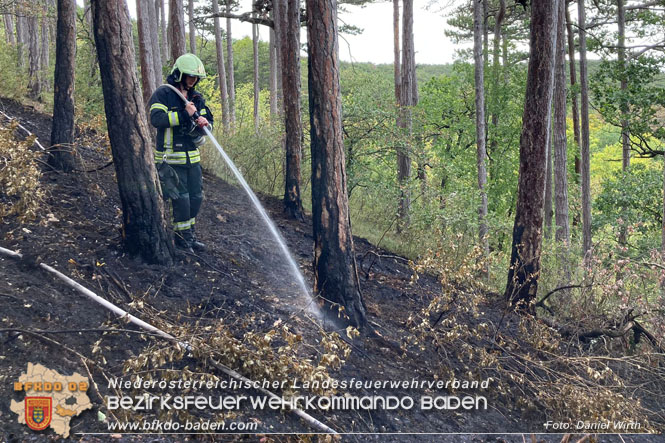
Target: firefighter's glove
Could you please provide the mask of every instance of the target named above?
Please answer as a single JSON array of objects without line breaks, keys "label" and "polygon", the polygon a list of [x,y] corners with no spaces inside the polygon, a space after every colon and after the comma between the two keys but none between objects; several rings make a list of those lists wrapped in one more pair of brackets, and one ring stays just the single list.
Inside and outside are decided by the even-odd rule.
[{"label": "firefighter's glove", "polygon": [[199,116],[196,120],[195,122],[198,127],[202,129],[205,127],[209,126],[209,122],[208,121],[205,117],[201,116]]},{"label": "firefighter's glove", "polygon": [[157,168],[162,191],[164,198],[178,199],[180,194],[178,189],[180,184],[179,178],[175,170],[165,162],[162,162]]}]

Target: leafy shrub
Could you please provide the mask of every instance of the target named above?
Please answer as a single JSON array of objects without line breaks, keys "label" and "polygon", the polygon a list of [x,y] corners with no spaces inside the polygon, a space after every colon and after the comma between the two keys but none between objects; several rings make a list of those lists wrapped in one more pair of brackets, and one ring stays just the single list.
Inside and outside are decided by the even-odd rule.
[{"label": "leafy shrub", "polygon": [[37,218],[44,194],[40,184],[41,173],[37,165],[35,152],[30,149],[34,141],[34,136],[22,141],[17,140],[14,136],[14,132],[19,124],[15,122],[8,127],[0,127],[0,190],[0,220],[9,215],[16,214],[21,221],[29,220]]}]

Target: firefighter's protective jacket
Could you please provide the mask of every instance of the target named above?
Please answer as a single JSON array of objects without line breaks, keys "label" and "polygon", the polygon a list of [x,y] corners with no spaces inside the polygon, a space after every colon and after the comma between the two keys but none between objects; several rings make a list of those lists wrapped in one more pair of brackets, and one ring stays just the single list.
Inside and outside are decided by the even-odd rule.
[{"label": "firefighter's protective jacket", "polygon": [[[200,162],[200,153],[198,147],[203,143],[205,132],[196,126],[187,112],[183,100],[170,88],[166,86],[160,86],[153,94],[149,102],[150,118],[151,124],[157,128],[155,160],[158,164],[163,161],[171,165],[181,165],[194,164]],[[206,118],[211,126],[213,122],[213,116],[206,104],[202,95],[195,90],[191,90],[188,97],[195,105],[200,115]]]}]

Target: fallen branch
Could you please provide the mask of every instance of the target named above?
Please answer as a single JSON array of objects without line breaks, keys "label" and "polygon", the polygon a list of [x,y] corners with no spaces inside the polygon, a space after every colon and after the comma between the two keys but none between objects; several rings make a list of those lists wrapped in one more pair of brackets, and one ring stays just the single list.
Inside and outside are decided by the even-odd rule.
[{"label": "fallen branch", "polygon": [[661,345],[654,335],[649,332],[640,324],[632,318],[629,317],[627,322],[624,323],[621,328],[613,329],[593,329],[589,331],[580,332],[573,328],[557,324],[555,321],[541,316],[540,320],[544,322],[546,325],[555,329],[562,335],[566,337],[574,337],[583,341],[604,336],[611,338],[620,338],[632,331],[638,341],[640,335],[644,335],[659,354],[665,354],[665,350]]},{"label": "fallen branch", "polygon": [[[53,268],[43,263],[39,263],[39,267],[53,274],[72,288],[95,301],[122,318],[161,337],[173,342],[189,351],[192,351],[191,345],[178,339],[174,336],[163,331],[126,312]],[[308,423],[323,432],[336,434],[336,431],[312,417],[303,411],[295,408],[288,408],[294,413],[305,420]],[[211,358],[208,358],[214,367],[228,375],[244,382],[254,384],[251,380]],[[22,254],[0,247],[0,254],[19,259],[23,258]],[[270,391],[260,388],[256,389],[272,398],[277,398],[285,406],[290,404],[280,397]],[[39,334],[33,333],[47,340],[54,342],[54,340]],[[71,350],[84,358],[78,351]]]},{"label": "fallen branch", "polygon": [[[31,136],[35,135],[26,128],[19,123],[18,122],[18,127],[24,131],[25,133],[26,131],[27,136]],[[46,151],[46,148],[44,148],[35,136],[35,140],[34,142],[42,151]],[[1,114],[7,119],[11,121],[12,120],[16,120],[5,113],[1,111],[0,110],[0,114]]]},{"label": "fallen branch", "polygon": [[548,293],[539,301],[534,305],[537,307],[545,307],[544,302],[552,295],[557,292],[568,289],[579,288],[584,288],[584,289],[592,287],[592,285],[568,285],[566,286],[558,287],[552,290]]}]

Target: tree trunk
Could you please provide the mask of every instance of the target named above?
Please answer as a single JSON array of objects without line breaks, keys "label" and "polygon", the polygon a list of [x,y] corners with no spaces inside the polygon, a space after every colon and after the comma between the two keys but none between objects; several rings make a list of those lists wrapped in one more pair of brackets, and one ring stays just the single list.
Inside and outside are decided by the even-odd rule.
[{"label": "tree trunk", "polygon": [[567,286],[570,281],[570,269],[568,261],[568,250],[570,242],[568,203],[567,146],[566,119],[567,105],[566,101],[565,44],[565,36],[567,4],[565,0],[560,2],[557,30],[557,46],[555,59],[554,110],[554,179],[555,201],[555,240],[557,244],[558,256],[561,272],[563,279],[558,286]]},{"label": "tree trunk", "polygon": [[136,0],[139,51],[139,56],[141,67],[141,79],[143,100],[144,104],[148,104],[151,95],[158,86],[155,81],[156,77],[154,70],[155,67],[152,41],[155,37],[150,27],[149,6],[153,0]]},{"label": "tree trunk", "polygon": [[54,99],[53,108],[58,111],[53,113],[51,136],[51,147],[49,151],[48,163],[53,167],[64,172],[70,172],[78,166],[73,144],[74,140],[74,91],[76,40],[76,0],[58,0],[57,9],[56,54],[54,77]]},{"label": "tree trunk", "polygon": [[[566,0],[566,9],[565,9],[567,33],[570,78],[571,90],[571,102],[573,126],[574,141],[577,147],[581,147],[580,124],[580,118],[578,102],[578,95],[577,88],[575,50],[573,26],[567,4],[573,0]],[[578,154],[576,153],[574,162],[575,168],[575,179],[577,180],[581,173],[581,162]]]},{"label": "tree trunk", "polygon": [[156,0],[156,6],[159,10],[159,29],[161,41],[161,46],[162,62],[168,62],[170,52],[169,39],[167,36],[167,28],[165,6],[165,0]]},{"label": "tree trunk", "polygon": [[39,28],[37,16],[27,16],[28,51],[29,67],[28,76],[29,74],[28,86],[30,93],[30,98],[36,100],[40,100],[42,84],[41,83],[41,56],[39,46]]},{"label": "tree trunk", "polygon": [[151,36],[150,41],[152,46],[153,68],[155,85],[158,86],[163,83],[163,78],[162,69],[163,71],[162,57],[159,39],[159,20],[157,7],[157,3],[152,0],[148,0],[147,4],[148,12],[150,34]]},{"label": "tree trunk", "polygon": [[283,112],[283,82],[284,84],[283,75],[283,58],[281,46],[282,44],[282,36],[281,36],[283,24],[287,18],[281,17],[282,9],[286,8],[283,3],[284,0],[274,0],[272,13],[273,15],[273,26],[272,30],[274,34],[275,46],[275,65],[276,73],[275,77],[276,85],[276,100],[279,114]]},{"label": "tree trunk", "polygon": [[552,157],[553,157],[552,150],[552,138],[551,136],[547,138],[546,155],[546,169],[544,203],[544,237],[548,240],[552,238],[552,230],[553,210],[552,203],[553,183],[552,176],[553,172]]},{"label": "tree trunk", "polygon": [[399,105],[401,101],[400,97],[401,97],[400,89],[401,85],[401,77],[400,54],[400,35],[399,24],[400,20],[399,15],[399,0],[393,0],[393,26],[394,48],[394,88],[396,103]]},{"label": "tree trunk", "polygon": [[307,0],[308,58],[308,81],[311,134],[313,232],[315,240],[314,270],[315,292],[330,309],[339,309],[351,325],[362,327],[366,322],[365,307],[361,297],[350,224],[341,119],[341,93],[339,79],[339,68],[335,0]]},{"label": "tree trunk", "polygon": [[[625,70],[626,53],[625,42],[625,9],[624,0],[617,0],[618,30],[618,62],[622,71],[621,78],[621,82],[620,87],[623,94],[627,89],[627,82]],[[624,172],[627,171],[630,165],[630,143],[628,131],[628,110],[626,105],[622,102],[621,107],[622,149],[623,155],[622,168]]]},{"label": "tree trunk", "polygon": [[91,0],[96,45],[99,61],[108,131],[118,183],[123,215],[123,237],[126,250],[132,255],[139,254],[146,262],[165,264],[172,262],[174,251],[173,242],[166,225],[164,204],[160,195],[158,178],[154,164],[154,155],[143,101],[137,93],[139,86],[137,77],[129,11],[124,0]]},{"label": "tree trunk", "polygon": [[13,20],[11,14],[6,14],[3,16],[5,28],[5,33],[6,39],[8,44],[12,46],[16,44],[14,33],[14,25]]},{"label": "tree trunk", "polygon": [[90,55],[89,76],[88,85],[92,86],[96,77],[97,71],[97,65],[98,63],[96,55],[96,51],[94,43],[93,28],[91,10],[90,4],[90,0],[84,0],[84,20],[87,27],[87,34],[90,38],[89,43]]},{"label": "tree trunk", "polygon": [[413,32],[413,0],[403,0],[402,58],[400,100],[400,118],[397,125],[402,129],[404,140],[397,149],[398,179],[400,190],[398,232],[409,225],[410,199],[409,182],[411,170],[411,161],[410,157],[412,130],[412,106],[417,105],[417,87],[415,73],[415,54]]},{"label": "tree trunk", "polygon": [[[274,29],[270,28],[269,31],[269,80],[270,102],[270,117],[273,122],[276,119],[278,114],[277,87],[277,56],[276,52],[277,42],[276,42]],[[274,7],[271,13],[273,18],[273,22],[275,21],[274,12]]]},{"label": "tree trunk", "polygon": [[49,69],[50,61],[50,49],[49,30],[50,26],[49,22],[49,18],[47,13],[48,7],[46,0],[43,0],[42,9],[42,13],[40,19],[40,66],[41,68],[39,73],[41,85],[43,89],[51,89],[45,79],[45,72]]},{"label": "tree trunk", "polygon": [[540,272],[540,262],[542,238],[543,208],[545,181],[546,143],[550,133],[550,122],[552,100],[558,0],[531,0],[530,51],[525,98],[524,112],[520,145],[520,158],[518,196],[513,234],[511,259],[505,296],[510,305],[514,307],[524,303],[521,307],[531,310],[533,301],[536,297]]},{"label": "tree trunk", "polygon": [[[618,48],[617,60],[621,71],[621,79],[620,86],[622,99],[628,88],[626,69],[625,26],[625,7],[624,0],[617,0]],[[628,108],[625,101],[621,100],[620,104],[621,118],[622,159],[622,168],[624,180],[630,166],[630,159],[631,155],[628,125]],[[627,225],[624,223],[619,225],[619,244],[625,246],[627,242]]]},{"label": "tree trunk", "polygon": [[301,87],[300,62],[300,0],[288,0],[280,3],[279,10],[281,17],[281,42],[283,93],[284,102],[286,163],[284,203],[286,212],[292,217],[303,221],[303,212],[300,187],[301,181],[302,131],[300,103]]},{"label": "tree trunk", "polygon": [[[222,119],[225,132],[228,132],[229,128],[229,102],[227,84],[225,63],[223,49],[223,42],[221,34],[220,18],[215,16],[214,23],[216,53],[218,76],[218,81],[220,89],[220,97],[222,105]],[[218,0],[212,0],[213,10],[213,14],[219,14],[219,9]]]},{"label": "tree trunk", "polygon": [[194,22],[194,0],[188,0],[188,5],[189,27],[189,43],[190,51],[193,55],[197,53],[196,40],[196,30]]},{"label": "tree trunk", "polygon": [[500,72],[501,31],[501,26],[505,16],[506,8],[505,0],[500,0],[498,9],[495,15],[495,20],[493,44],[493,52],[492,87],[493,93],[491,99],[491,128],[494,133],[490,138],[490,153],[494,151],[498,144],[498,138],[496,134],[498,130],[500,108],[499,107]]},{"label": "tree trunk", "polygon": [[260,93],[259,76],[259,55],[258,24],[252,24],[253,57],[253,89],[254,101],[253,106],[254,128],[257,134],[259,131],[260,120],[259,113],[259,98]]},{"label": "tree trunk", "polygon": [[[476,129],[477,179],[479,192],[481,201],[478,209],[479,221],[479,243],[482,247],[485,259],[489,258],[488,228],[487,223],[488,205],[486,188],[487,182],[487,174],[485,160],[487,155],[486,150],[485,102],[484,79],[483,36],[483,25],[485,13],[483,8],[484,4],[484,0],[474,0],[474,12],[473,16],[474,36],[474,45],[473,49],[474,59],[475,99],[475,117]],[[483,273],[487,276],[488,269],[485,264],[483,268]]]},{"label": "tree trunk", "polygon": [[171,57],[171,62],[174,63],[177,58],[186,52],[185,37],[184,11],[183,8],[183,0],[169,0],[169,14],[168,33],[170,41]]},{"label": "tree trunk", "polygon": [[566,3],[564,0],[560,6],[559,23],[557,31],[557,44],[554,93],[554,169],[555,181],[554,185],[555,191],[555,221],[556,227],[555,240],[565,248],[569,247],[570,237],[568,205],[567,145],[566,120],[567,104],[566,99],[567,93],[566,89],[565,56],[565,27]]},{"label": "tree trunk", "polygon": [[[234,70],[233,47],[231,18],[227,18],[226,24],[227,24],[226,34],[227,42],[227,68],[228,90],[229,95],[230,121],[231,125],[235,125],[235,89]],[[226,0],[226,10],[227,14],[231,14],[232,4],[233,0]]]},{"label": "tree trunk", "polygon": [[17,48],[17,55],[19,68],[23,69],[26,65],[26,59],[25,48],[27,47],[28,43],[26,28],[27,26],[26,19],[21,8],[20,8],[18,4],[15,6],[16,16],[16,26]]},{"label": "tree trunk", "polygon": [[589,265],[592,244],[591,233],[591,208],[590,185],[590,153],[589,116],[588,80],[587,71],[586,36],[585,0],[578,0],[579,30],[580,73],[581,109],[581,177],[582,213],[583,235],[583,251],[585,264]]}]

